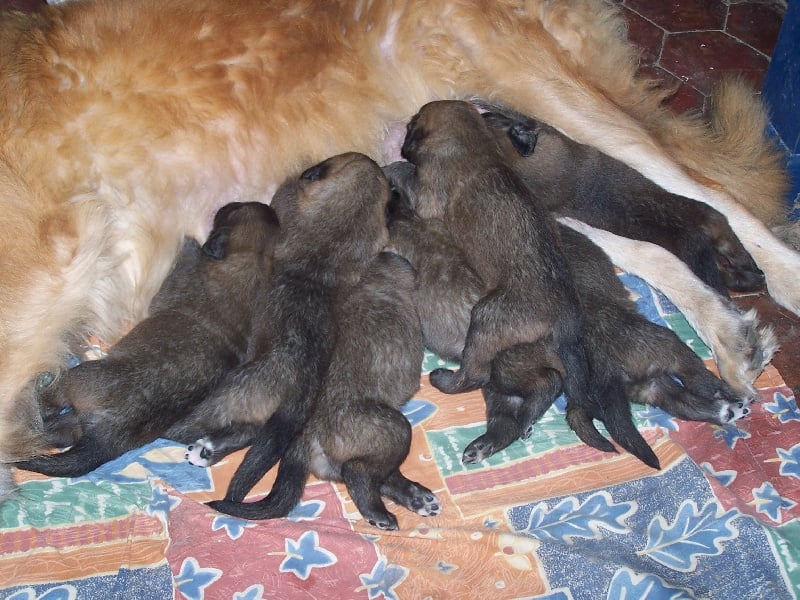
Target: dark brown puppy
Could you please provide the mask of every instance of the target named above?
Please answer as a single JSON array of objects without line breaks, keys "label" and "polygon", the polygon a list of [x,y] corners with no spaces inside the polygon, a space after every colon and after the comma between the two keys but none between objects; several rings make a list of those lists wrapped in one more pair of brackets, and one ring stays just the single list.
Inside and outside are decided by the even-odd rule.
[{"label": "dark brown puppy", "polygon": [[467,260],[462,251],[455,243],[444,222],[438,218],[422,219],[415,210],[416,200],[415,168],[410,162],[399,161],[384,167],[384,172],[396,192],[389,204],[388,218],[389,244],[387,248],[408,260],[416,271],[417,291],[415,296],[425,344],[434,353],[447,360],[461,361],[472,308],[487,292],[486,286]]},{"label": "dark brown puppy", "polygon": [[281,460],[274,486],[267,498],[253,503],[211,502],[210,506],[225,513],[241,517],[263,519],[287,516],[300,500],[309,472],[321,479],[343,481],[355,505],[369,523],[383,530],[397,529],[397,519],[386,508],[380,496],[385,496],[423,516],[439,514],[440,505],[430,490],[404,477],[398,470],[410,450],[411,427],[399,408],[419,389],[419,375],[423,354],[423,340],[414,300],[414,271],[406,260],[391,252],[378,255],[361,281],[351,292],[344,294],[335,311],[337,338],[332,358],[311,416],[303,431],[291,444]]},{"label": "dark brown puppy", "polygon": [[270,331],[267,347],[243,378],[235,377],[225,382],[224,396],[248,395],[271,411],[260,427],[233,425],[228,429],[206,434],[199,445],[206,453],[195,453],[189,460],[214,461],[221,447],[228,451],[235,445],[253,443],[231,481],[224,501],[239,503],[260,478],[283,456],[310,416],[331,356],[336,338],[334,311],[338,298],[358,282],[365,270],[387,242],[386,207],[391,195],[389,185],[379,166],[364,155],[350,153],[333,157],[307,170],[296,180],[288,182],[277,192],[272,204],[280,218],[285,236],[276,251],[264,318]]},{"label": "dark brown puppy", "polygon": [[658,244],[682,259],[698,277],[727,298],[728,290],[753,291],[764,287],[764,276],[730,227],[726,217],[709,205],[666,191],[627,165],[608,156],[595,148],[575,142],[545,123],[496,107],[483,115],[515,170],[524,180],[535,187],[538,195],[550,211],[559,216],[573,217],[595,227],[626,237]]},{"label": "dark brown puppy", "polygon": [[[595,382],[600,382],[609,401],[599,413],[590,413],[568,402],[568,417],[570,424],[584,441],[600,449],[613,450],[591,424],[592,417],[603,420],[616,442],[656,468],[659,462],[633,432],[628,400],[659,406],[679,418],[706,421],[722,425],[745,415],[748,411],[732,389],[706,369],[702,361],[670,330],[652,323],[638,313],[605,253],[584,236],[564,226],[559,226],[560,237],[584,313],[585,327],[584,343]],[[392,164],[384,169],[399,189],[404,202],[393,201],[390,205],[390,246],[407,254],[417,270],[419,284],[429,289],[418,292],[419,303],[428,302],[430,306],[419,306],[419,312],[437,322],[424,329],[430,337],[426,337],[427,347],[449,349],[454,358],[465,339],[463,332],[470,317],[469,298],[482,295],[484,287],[437,219],[421,219],[413,210],[408,199],[415,197],[412,165]],[[539,365],[552,363],[552,358],[543,360],[538,354],[542,349],[519,345],[505,351],[493,361],[490,386],[492,398],[498,406],[495,410],[513,417],[519,409],[519,390],[534,389],[554,373],[542,371]],[[478,439],[465,449],[464,462],[473,462],[489,455]],[[550,382],[556,390],[559,382],[554,380]]]},{"label": "dark brown puppy", "polygon": [[[594,370],[618,376],[624,386],[624,396],[634,402],[656,406],[679,418],[724,425],[749,413],[749,409],[733,389],[707,369],[702,360],[671,330],[653,323],[637,312],[635,304],[616,275],[613,265],[603,251],[582,234],[562,225],[560,233],[586,318],[585,344]],[[580,416],[571,417],[568,405],[568,417],[571,423]],[[592,415],[601,419],[603,415]]]},{"label": "dark brown puppy", "polygon": [[51,382],[44,380],[38,393],[47,441],[55,447],[72,447],[63,453],[38,457],[17,466],[55,476],[79,476],[126,452],[166,434],[170,426],[194,411],[202,411],[202,399],[227,372],[245,359],[252,336],[252,314],[259,309],[258,298],[263,295],[279,230],[277,217],[270,206],[257,203],[237,203],[224,206],[216,215],[213,230],[202,248],[192,241],[186,241],[178,261],[151,304],[150,315],[110,349],[105,359],[81,363]]},{"label": "dark brown puppy", "polygon": [[[472,307],[488,290],[469,264],[442,221],[436,218],[421,219],[410,205],[416,193],[412,164],[395,163],[383,168],[400,193],[390,204],[390,247],[407,257],[417,269],[418,305],[427,347],[445,357],[458,360],[465,345]],[[566,372],[552,345],[537,343],[516,344],[500,352],[492,361],[490,380],[482,389],[486,405],[487,431],[465,447],[461,461],[468,464],[480,461],[503,449],[519,438],[527,438],[532,432],[532,425],[561,392]],[[592,415],[604,421],[613,438],[648,465],[658,468],[658,459],[635,428],[619,374],[605,369],[591,374],[593,391],[601,401],[587,410],[578,411],[574,402],[567,402],[573,408],[569,422],[584,442],[603,451],[614,451],[614,447],[592,426]],[[592,340],[583,339],[588,350],[595,350]],[[590,352],[587,359],[592,367],[592,356]],[[593,315],[586,315],[587,326]]]},{"label": "dark brown puppy", "polygon": [[[441,218],[454,241],[489,290],[472,309],[459,371],[437,369],[430,374],[431,383],[445,393],[458,393],[481,387],[487,402],[487,416],[497,404],[505,405],[503,393],[490,385],[493,362],[504,352],[520,344],[531,345],[539,360],[556,357],[553,362],[536,364],[549,375],[536,380],[542,383],[561,379],[568,399],[595,414],[600,412],[599,401],[590,393],[588,364],[582,343],[583,327],[581,311],[566,261],[562,253],[555,223],[533,193],[508,165],[486,124],[471,104],[455,101],[442,101],[426,104],[409,124],[402,150],[403,156],[416,166],[416,209],[423,218]],[[557,390],[550,386],[551,397],[531,403],[527,390],[520,390],[525,401],[513,402],[524,414],[513,439],[524,434],[553,401]],[[493,422],[487,419],[487,434],[493,434]],[[497,426],[497,435],[505,435]]]}]

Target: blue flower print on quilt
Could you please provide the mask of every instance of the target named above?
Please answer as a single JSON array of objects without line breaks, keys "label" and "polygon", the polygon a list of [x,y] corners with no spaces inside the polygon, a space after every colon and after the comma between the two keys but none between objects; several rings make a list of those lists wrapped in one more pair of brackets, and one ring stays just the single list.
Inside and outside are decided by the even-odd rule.
[{"label": "blue flower print on quilt", "polygon": [[721,515],[721,507],[714,499],[700,509],[693,500],[687,500],[681,504],[673,521],[668,522],[660,515],[655,516],[648,527],[646,548],[639,553],[677,571],[692,572],[696,570],[699,557],[720,554],[726,542],[738,536],[738,530],[731,523],[739,515],[734,510]]},{"label": "blue flower print on quilt", "polygon": [[594,600],[598,598],[673,598],[698,597],[723,600],[750,598],[791,599],[781,568],[772,550],[774,544],[760,522],[735,510],[724,512],[700,468],[686,457],[657,474],[603,489],[510,508],[505,515],[513,530],[538,538],[540,544],[536,551],[551,589],[569,589],[574,600]]},{"label": "blue flower print on quilt", "polygon": [[241,537],[246,529],[255,527],[255,524],[249,521],[242,519],[225,515],[220,515],[215,517],[212,521],[211,527],[212,531],[224,530],[227,534],[228,538],[235,541]]},{"label": "blue flower print on quilt", "polygon": [[786,423],[792,421],[800,421],[800,411],[797,406],[795,396],[786,396],[780,392],[775,392],[773,396],[773,401],[762,404],[765,411],[775,415],[779,419],[780,423]]},{"label": "blue flower print on quilt", "polygon": [[264,587],[260,584],[252,585],[242,592],[234,593],[231,600],[266,600],[264,593]]},{"label": "blue flower print on quilt", "polygon": [[663,579],[653,575],[635,573],[628,569],[619,569],[612,579],[606,598],[610,600],[615,600],[625,598],[639,600],[693,600],[696,596],[689,590],[676,588],[667,584]]},{"label": "blue flower print on quilt", "polygon": [[222,570],[210,567],[206,568],[201,567],[198,561],[191,556],[183,561],[180,572],[175,577],[175,585],[182,596],[188,600],[204,600],[206,588],[218,580],[222,575]]},{"label": "blue flower print on quilt", "polygon": [[796,506],[796,502],[782,497],[773,485],[769,482],[765,482],[758,488],[753,490],[753,499],[757,512],[764,514],[774,522],[780,524],[783,520],[781,511],[790,509]]},{"label": "blue flower print on quilt", "polygon": [[399,597],[394,589],[405,580],[409,572],[407,568],[387,563],[386,558],[381,558],[375,565],[371,573],[359,575],[359,577],[363,585],[355,590],[357,592],[366,591],[370,600],[381,598],[388,600],[398,600]]},{"label": "blue flower print on quilt", "polygon": [[784,476],[789,476],[797,478],[800,478],[800,443],[799,443],[789,449],[777,448],[777,453],[781,463],[779,473]]},{"label": "blue flower print on quilt", "polygon": [[562,541],[570,544],[575,538],[598,539],[603,538],[600,528],[621,533],[626,531],[625,519],[636,510],[633,503],[615,504],[607,492],[601,491],[589,497],[579,505],[576,497],[565,498],[551,509],[542,501],[531,510],[525,530],[531,535],[540,540]]},{"label": "blue flower print on quilt", "polygon": [[284,554],[285,558],[280,566],[280,571],[292,573],[302,580],[306,580],[309,576],[312,569],[330,566],[337,562],[337,557],[332,553],[319,545],[319,538],[316,531],[307,531],[296,540],[285,538],[285,552],[279,554]]}]

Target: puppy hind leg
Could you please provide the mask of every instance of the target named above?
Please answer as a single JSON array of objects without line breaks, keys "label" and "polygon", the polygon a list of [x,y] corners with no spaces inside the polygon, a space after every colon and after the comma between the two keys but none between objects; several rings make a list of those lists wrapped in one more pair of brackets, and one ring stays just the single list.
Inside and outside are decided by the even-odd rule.
[{"label": "puppy hind leg", "polygon": [[398,523],[396,517],[388,511],[381,497],[382,482],[386,481],[388,477],[383,466],[362,458],[350,459],[342,464],[341,471],[342,478],[353,502],[363,517],[372,525],[382,530],[398,530]]},{"label": "puppy hind leg", "polygon": [[207,431],[198,430],[190,438],[186,435],[166,435],[165,437],[186,443],[186,438],[196,440],[188,444],[184,457],[191,464],[201,467],[210,467],[229,454],[250,445],[258,432],[261,425],[256,423],[233,422],[229,426]]},{"label": "puppy hind leg", "polygon": [[250,448],[234,474],[225,497],[226,501],[240,502],[252,488],[283,456],[299,431],[299,427],[276,412],[258,431]]},{"label": "puppy hind leg", "polygon": [[394,470],[381,486],[380,491],[381,495],[388,498],[411,511],[423,516],[435,516],[441,513],[441,504],[434,493],[426,487],[405,477],[399,470]]},{"label": "puppy hind leg", "polygon": [[486,408],[486,432],[468,444],[462,455],[462,464],[475,464],[506,448],[515,441],[520,438],[521,428],[518,418],[519,407],[524,401],[522,397],[502,394],[493,390],[490,385],[482,389]]},{"label": "puppy hind leg", "polygon": [[630,404],[624,392],[624,388],[619,378],[615,378],[602,392],[605,398],[604,409],[602,419],[611,437],[623,448],[647,465],[654,469],[660,469],[660,461],[652,449],[636,428],[634,423]]},{"label": "puppy hind leg", "polygon": [[600,434],[594,425],[592,413],[586,407],[578,405],[568,399],[566,410],[566,421],[577,437],[587,445],[603,452],[612,453],[618,453],[613,444]]},{"label": "puppy hind leg", "polygon": [[457,371],[442,368],[432,371],[429,376],[432,385],[444,393],[452,394],[468,392],[483,386],[490,380],[491,361],[504,347],[499,344],[508,345],[507,334],[514,329],[507,323],[499,322],[506,313],[503,306],[502,292],[494,291],[479,300],[472,309],[460,367]]},{"label": "puppy hind leg", "polygon": [[[629,386],[629,390],[634,401],[660,408],[671,415],[686,420],[708,422],[719,425],[724,425],[749,414],[750,409],[731,392],[726,393],[725,387],[713,385],[701,392],[696,388],[692,390],[669,374],[661,374],[643,382]],[[715,378],[709,371],[709,377]],[[717,381],[724,386],[723,382]]]}]

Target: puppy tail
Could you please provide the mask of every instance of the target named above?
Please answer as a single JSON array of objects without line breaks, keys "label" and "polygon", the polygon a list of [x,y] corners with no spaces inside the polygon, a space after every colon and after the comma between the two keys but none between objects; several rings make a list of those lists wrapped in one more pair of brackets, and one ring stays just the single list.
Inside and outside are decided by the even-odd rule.
[{"label": "puppy tail", "polygon": [[286,517],[300,501],[309,472],[308,466],[309,458],[307,447],[302,437],[296,437],[289,447],[281,460],[276,479],[271,491],[264,499],[254,502],[241,502],[229,500],[230,490],[225,500],[208,502],[209,506],[220,512],[237,517],[249,519],[268,519]]},{"label": "puppy tail", "polygon": [[571,429],[575,432],[579,439],[589,446],[604,452],[617,453],[616,449],[594,426],[592,414],[582,406],[567,402],[566,419]]},{"label": "puppy tail", "polygon": [[247,494],[258,481],[281,459],[300,430],[302,426],[297,424],[295,420],[283,415],[280,410],[271,416],[258,432],[253,443],[233,476],[225,497],[225,501],[239,503],[243,501]]},{"label": "puppy tail", "polygon": [[612,385],[610,391],[605,398],[605,408],[603,421],[611,437],[623,448],[653,469],[660,470],[660,461],[652,449],[636,428],[633,419],[630,404],[625,395],[621,385]]}]

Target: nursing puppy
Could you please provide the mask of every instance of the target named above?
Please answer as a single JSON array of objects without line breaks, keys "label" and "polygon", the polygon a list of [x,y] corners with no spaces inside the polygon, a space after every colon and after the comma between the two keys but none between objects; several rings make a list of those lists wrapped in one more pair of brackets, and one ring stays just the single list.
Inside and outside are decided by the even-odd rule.
[{"label": "nursing puppy", "polygon": [[[256,502],[243,503],[226,500],[208,503],[215,509],[236,516],[254,519],[285,517],[300,500],[309,472],[324,480],[343,481],[355,505],[369,523],[383,530],[398,529],[396,517],[385,508],[381,495],[425,517],[440,513],[440,505],[431,491],[403,476],[399,469],[410,449],[411,426],[399,408],[419,389],[419,375],[423,354],[423,340],[414,300],[414,271],[407,261],[394,254],[382,253],[376,257],[359,284],[338,303],[335,313],[337,338],[330,365],[308,422],[281,459],[275,483],[268,497]],[[249,490],[232,488],[227,495],[239,498]]]},{"label": "nursing puppy", "polygon": [[[565,226],[559,226],[559,233],[584,314],[585,331],[584,343],[591,368],[601,374],[594,380],[604,386],[606,402],[594,414],[568,402],[568,421],[580,438],[593,447],[606,451],[615,450],[593,427],[592,417],[604,421],[616,442],[656,469],[659,463],[642,438],[634,433],[628,401],[655,405],[680,418],[705,421],[723,425],[748,413],[741,396],[712,374],[698,357],[670,330],[654,324],[638,313],[607,256],[587,238]],[[384,168],[394,184],[411,190],[411,195],[401,194],[402,202],[393,201],[389,227],[391,248],[407,256],[415,267],[420,288],[417,295],[419,313],[434,322],[426,327],[423,319],[426,345],[436,352],[450,352],[449,358],[458,359],[465,340],[471,309],[470,299],[483,296],[485,288],[438,219],[420,219],[406,198],[416,198],[408,163],[397,163]],[[546,393],[548,377],[556,395],[561,382],[539,366],[548,363],[537,354],[541,349],[518,345],[504,352],[493,362],[490,383],[495,418],[504,424],[471,443],[464,451],[463,462],[477,462],[515,440],[525,421],[520,412],[522,391],[540,387],[540,393]]]},{"label": "nursing puppy", "polygon": [[407,161],[397,161],[382,168],[395,192],[390,202],[388,219],[389,241],[387,248],[408,260],[416,271],[417,289],[415,299],[426,347],[445,360],[461,361],[472,308],[486,294],[486,286],[454,241],[444,222],[438,218],[423,219],[415,212],[416,196],[415,167]]},{"label": "nursing puppy", "polygon": [[[124,453],[166,434],[168,427],[193,412],[204,413],[203,398],[229,370],[245,360],[252,337],[252,314],[258,310],[271,264],[273,248],[279,235],[278,220],[272,208],[261,203],[234,204],[225,205],[215,216],[214,228],[202,248],[192,241],[186,243],[176,265],[152,301],[151,315],[113,346],[105,359],[83,362],[51,381],[45,378],[39,383],[38,398],[44,425],[44,438],[53,448],[71,447],[62,453],[41,456],[18,464],[20,468],[55,476],[79,476]],[[211,415],[200,416],[206,422]],[[235,405],[227,408],[235,413]]]},{"label": "nursing puppy", "polygon": [[625,164],[589,146],[575,142],[543,122],[519,115],[498,112],[495,106],[492,111],[482,114],[487,123],[497,134],[498,141],[517,172],[528,184],[534,186],[548,210],[558,216],[571,217],[621,236],[655,243],[667,249],[684,261],[701,280],[727,298],[728,290],[743,292],[759,290],[764,284],[763,274],[738,239],[721,213],[706,204],[667,192]]},{"label": "nursing puppy", "polygon": [[[390,203],[390,247],[410,260],[416,269],[418,285],[417,303],[426,344],[434,352],[449,359],[460,360],[465,345],[473,307],[489,290],[469,263],[443,222],[437,218],[421,219],[410,204],[418,199],[413,165],[409,163],[394,163],[383,168],[400,194]],[[551,344],[534,342],[516,344],[499,352],[492,361],[489,381],[482,388],[486,409],[486,432],[468,444],[461,458],[465,464],[478,462],[505,448],[519,438],[526,439],[533,432],[533,425],[562,391],[566,372],[560,358]],[[603,451],[614,451],[614,447],[593,426],[592,417],[602,420],[615,440],[648,465],[658,469],[658,459],[635,428],[618,370],[595,371],[591,353],[587,357],[591,371],[590,379],[595,402],[582,404],[586,410],[577,410],[578,403],[568,400],[570,424],[584,442]],[[595,350],[594,340],[584,339],[587,350]],[[535,303],[540,292],[531,289],[530,298]],[[587,323],[593,315],[586,315],[587,334],[591,334]]]},{"label": "nursing puppy", "polygon": [[[573,141],[546,124],[514,112],[476,102],[493,110],[483,115],[516,172],[540,193],[549,210],[560,217],[560,221],[580,231],[602,247],[623,270],[643,277],[671,298],[712,351],[723,379],[742,395],[754,395],[753,382],[778,348],[771,329],[760,325],[754,310],[743,314],[728,300],[727,290],[751,291],[763,285],[763,275],[728,224],[726,218],[712,207],[666,191],[621,162],[591,147]],[[684,269],[669,256],[648,245],[625,240],[623,249],[619,236],[658,244],[682,260],[706,286],[683,274]],[[708,288],[724,296],[715,297]],[[597,227],[616,235],[598,232]],[[654,266],[661,266],[660,274],[655,272]],[[693,294],[695,301],[686,302]]]},{"label": "nursing puppy", "polygon": [[200,438],[188,452],[189,461],[200,466],[212,464],[231,451],[253,443],[233,478],[227,498],[239,501],[262,475],[274,465],[306,423],[330,359],[336,338],[334,310],[337,297],[358,282],[365,269],[387,242],[386,206],[390,196],[389,184],[377,164],[364,155],[349,153],[330,158],[308,169],[299,177],[286,183],[276,194],[272,204],[279,216],[284,237],[276,249],[262,321],[266,332],[264,346],[255,358],[225,379],[214,394],[214,400],[224,407],[231,398],[248,397],[252,412],[231,416],[227,428],[201,431],[204,423],[196,423]]},{"label": "nursing puppy", "polygon": [[[765,111],[742,85],[721,97],[711,123],[672,114],[660,104],[668,92],[637,76],[638,50],[624,39],[625,23],[616,4],[603,1],[415,0],[304,2],[297,0],[131,0],[124,2],[98,0],[45,7],[33,15],[0,12],[0,255],[0,461],[24,460],[45,447],[33,394],[38,373],[59,371],[69,353],[77,353],[89,330],[110,344],[144,317],[185,236],[205,240],[215,210],[233,200],[269,200],[279,183],[326,157],[354,149],[387,162],[386,132],[395,123],[404,123],[425,102],[435,98],[485,97],[548,123],[581,143],[588,143],[635,168],[669,191],[709,203],[722,212],[765,274],[770,293],[787,308],[800,312],[800,260],[763,225],[787,224],[781,193],[786,178],[776,152],[764,137]],[[724,346],[741,363],[761,355],[736,348],[750,348],[735,315],[722,322],[711,312],[706,339],[725,327]],[[673,300],[678,304],[687,293],[677,286]],[[663,274],[663,263],[648,272],[655,278]],[[698,304],[693,288],[684,304]]]},{"label": "nursing puppy", "polygon": [[471,104],[455,101],[440,101],[426,104],[410,122],[402,153],[416,168],[417,212],[424,218],[441,218],[453,239],[488,290],[472,308],[459,370],[438,369],[429,374],[432,385],[447,393],[459,393],[482,387],[487,404],[487,431],[493,434],[495,408],[509,405],[506,391],[496,389],[491,375],[495,361],[501,361],[504,352],[523,344],[536,353],[538,374],[532,379],[533,389],[517,390],[524,399],[513,403],[524,413],[517,423],[523,433],[541,416],[562,389],[552,384],[559,380],[569,401],[583,406],[593,414],[599,414],[604,400],[590,391],[590,373],[582,342],[583,320],[577,296],[553,221],[529,189],[508,166],[486,124]]}]

